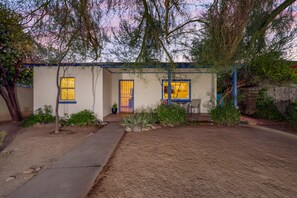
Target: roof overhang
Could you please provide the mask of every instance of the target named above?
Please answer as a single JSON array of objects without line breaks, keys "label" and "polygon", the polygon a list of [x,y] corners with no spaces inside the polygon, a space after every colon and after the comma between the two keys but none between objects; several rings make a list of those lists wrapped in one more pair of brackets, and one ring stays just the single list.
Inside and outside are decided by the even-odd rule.
[{"label": "roof overhang", "polygon": [[[109,71],[111,73],[135,73],[133,74],[142,73],[168,73],[168,69],[162,68],[103,68]],[[211,71],[207,68],[176,68],[172,70],[172,73],[211,73]]]},{"label": "roof overhang", "polygon": [[[177,73],[210,73],[209,68],[210,67],[204,66],[200,66],[194,63],[186,62],[180,62],[172,64],[170,63],[143,63],[121,62],[94,62],[92,63],[61,63],[60,66],[84,67],[101,67],[107,70],[112,73],[166,73],[171,70],[172,72]],[[24,64],[24,66],[29,67],[56,67],[60,65],[58,64],[36,63],[26,63],[28,64]]]}]

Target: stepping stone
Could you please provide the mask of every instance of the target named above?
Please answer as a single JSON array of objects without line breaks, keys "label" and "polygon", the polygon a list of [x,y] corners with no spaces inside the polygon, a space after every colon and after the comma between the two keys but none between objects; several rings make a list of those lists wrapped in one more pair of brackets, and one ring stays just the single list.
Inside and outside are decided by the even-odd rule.
[{"label": "stepping stone", "polygon": [[15,179],[15,176],[11,176],[7,178],[6,177],[5,182],[7,182],[11,181]]}]

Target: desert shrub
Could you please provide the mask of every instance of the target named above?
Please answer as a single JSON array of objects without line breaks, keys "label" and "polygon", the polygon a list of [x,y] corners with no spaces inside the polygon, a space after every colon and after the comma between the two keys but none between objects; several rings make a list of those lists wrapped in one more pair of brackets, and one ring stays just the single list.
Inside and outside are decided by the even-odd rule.
[{"label": "desert shrub", "polygon": [[43,124],[50,123],[54,122],[55,118],[52,114],[53,112],[52,106],[50,105],[44,105],[43,108],[38,108],[35,112],[35,113],[26,118],[23,122],[23,126],[26,127],[39,123]]},{"label": "desert shrub", "polygon": [[268,119],[271,120],[283,120],[284,118],[284,117],[278,110],[274,103],[273,98],[267,95],[266,90],[261,90],[258,95],[257,97],[256,106],[256,112],[254,115],[255,117]]},{"label": "desert shrub", "polygon": [[155,110],[156,115],[158,120],[161,124],[170,125],[175,125],[175,126],[184,124],[187,120],[187,114],[185,109],[176,104],[169,105],[165,105],[161,104]]},{"label": "desert shrub", "polygon": [[139,127],[142,128],[149,127],[157,123],[160,123],[166,125],[173,125],[175,126],[180,125],[186,123],[187,119],[187,117],[186,110],[178,105],[174,104],[170,105],[165,105],[163,104],[158,106],[154,109],[142,109],[138,110],[132,115],[125,117],[122,123],[125,126],[131,128]]},{"label": "desert shrub", "polygon": [[7,134],[5,131],[0,131],[0,146],[4,145],[3,144],[4,139]]},{"label": "desert shrub", "polygon": [[95,125],[99,122],[98,121],[94,113],[95,112],[93,112],[89,110],[84,110],[79,112],[71,114],[65,124],[67,125],[74,126],[82,126]]},{"label": "desert shrub", "polygon": [[291,126],[295,129],[297,129],[297,101],[293,102],[290,106],[286,117],[286,119]]},{"label": "desert shrub", "polygon": [[239,123],[240,121],[240,112],[231,104],[233,103],[228,103],[224,106],[219,106],[213,109],[210,113],[212,121],[217,124],[226,125],[234,125]]},{"label": "desert shrub", "polygon": [[144,108],[137,110],[135,113],[129,116],[125,117],[122,123],[125,127],[133,128],[138,127],[142,128],[149,127],[153,125],[158,122],[158,121],[154,112],[150,109],[145,109]]}]

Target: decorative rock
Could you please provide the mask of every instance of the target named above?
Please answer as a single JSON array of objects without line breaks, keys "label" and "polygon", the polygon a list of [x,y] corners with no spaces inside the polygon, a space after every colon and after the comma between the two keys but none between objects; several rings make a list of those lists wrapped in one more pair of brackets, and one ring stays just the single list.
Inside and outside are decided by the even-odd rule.
[{"label": "decorative rock", "polygon": [[142,128],[138,126],[135,126],[133,129],[134,132],[141,132],[142,130]]},{"label": "decorative rock", "polygon": [[29,169],[25,171],[23,171],[23,174],[30,174],[34,173],[34,169]]},{"label": "decorative rock", "polygon": [[132,129],[130,127],[126,127],[125,131],[128,132],[132,132]]},{"label": "decorative rock", "polygon": [[149,128],[142,128],[142,131],[149,131],[151,129]]},{"label": "decorative rock", "polygon": [[35,168],[35,171],[38,172],[42,169],[42,167],[39,167]]},{"label": "decorative rock", "polygon": [[161,129],[163,127],[159,125],[157,125],[153,126],[157,129]]},{"label": "decorative rock", "polygon": [[15,179],[15,176],[11,176],[7,178],[6,178],[5,182],[8,182]]},{"label": "decorative rock", "polygon": [[101,125],[107,125],[109,123],[107,122],[102,122]]}]

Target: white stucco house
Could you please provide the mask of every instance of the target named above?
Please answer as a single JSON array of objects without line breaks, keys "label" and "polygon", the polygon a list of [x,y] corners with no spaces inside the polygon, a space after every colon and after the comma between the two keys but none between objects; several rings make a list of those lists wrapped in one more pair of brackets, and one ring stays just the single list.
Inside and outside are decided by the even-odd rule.
[{"label": "white stucco house", "polygon": [[[161,100],[166,100],[168,96],[167,92],[168,78],[168,63],[162,63],[160,67],[156,68],[151,66],[143,66],[141,70],[133,70],[133,66],[126,63],[74,63],[70,64],[62,64],[60,79],[61,92],[60,103],[60,115],[71,114],[86,109],[94,111],[98,118],[103,120],[105,116],[111,114],[111,108],[112,104],[117,103],[119,112],[132,112],[141,107],[150,107],[160,104]],[[177,63],[175,69],[170,72],[172,79],[171,87],[172,99],[176,102],[189,102],[194,99],[201,99],[201,113],[208,113],[207,105],[211,101],[216,102],[217,84],[217,79],[216,74],[210,72],[209,68],[197,67],[193,64],[189,63]],[[57,93],[56,80],[57,65],[51,64],[25,64],[34,68],[33,90],[33,109],[35,110],[44,105],[51,105],[55,108],[56,97]]]}]

